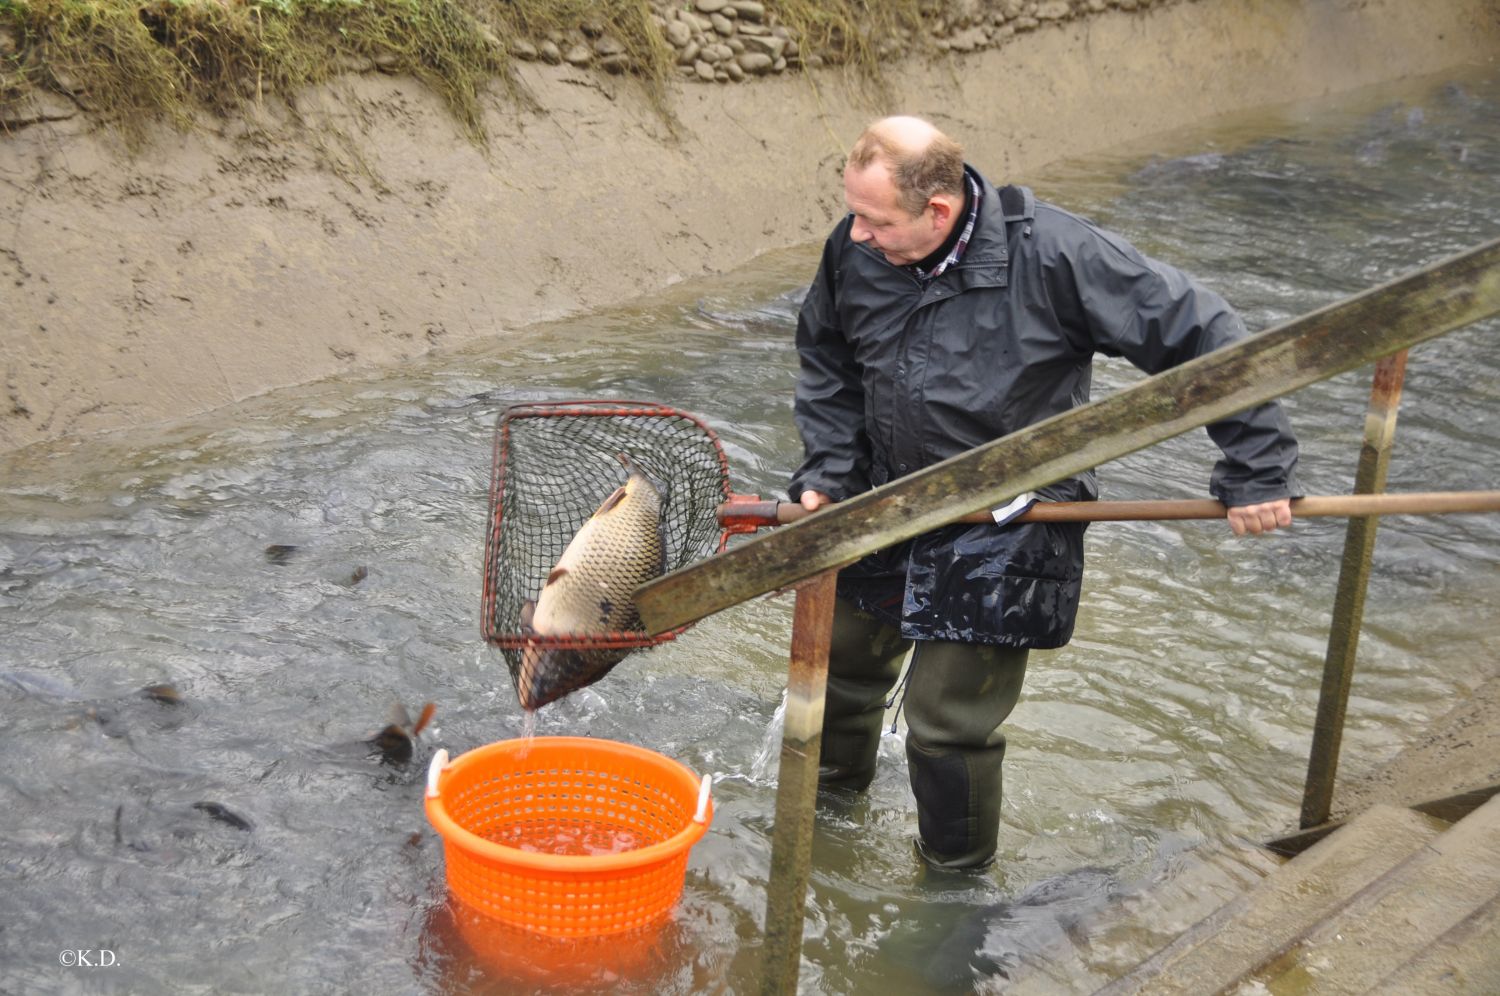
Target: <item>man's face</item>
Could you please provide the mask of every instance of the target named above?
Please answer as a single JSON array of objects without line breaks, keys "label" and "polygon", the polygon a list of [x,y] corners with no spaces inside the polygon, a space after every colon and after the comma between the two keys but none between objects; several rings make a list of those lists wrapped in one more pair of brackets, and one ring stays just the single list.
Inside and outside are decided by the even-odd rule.
[{"label": "man's face", "polygon": [[909,265],[924,259],[941,245],[947,233],[932,203],[928,204],[920,214],[913,216],[900,206],[895,186],[886,165],[877,160],[861,171],[846,167],[844,174],[845,203],[854,218],[850,236],[853,241],[863,243],[881,252],[892,265]]}]

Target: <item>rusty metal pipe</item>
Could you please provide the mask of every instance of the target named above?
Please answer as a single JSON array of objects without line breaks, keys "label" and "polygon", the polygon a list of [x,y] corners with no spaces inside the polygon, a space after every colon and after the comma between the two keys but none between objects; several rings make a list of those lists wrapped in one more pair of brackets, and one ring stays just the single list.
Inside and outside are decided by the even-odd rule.
[{"label": "rusty metal pipe", "polygon": [[[1292,500],[1291,506],[1294,517],[1362,517],[1386,515],[1422,515],[1491,512],[1500,511],[1500,491],[1478,491],[1310,496]],[[1012,520],[1026,522],[1207,520],[1224,518],[1228,509],[1213,499],[1075,502],[1040,502]],[[717,507],[720,523],[751,529],[794,523],[812,514],[797,503],[762,500],[752,496],[745,500],[732,500]],[[992,520],[989,512],[976,512],[952,520],[959,523],[980,523]]]}]

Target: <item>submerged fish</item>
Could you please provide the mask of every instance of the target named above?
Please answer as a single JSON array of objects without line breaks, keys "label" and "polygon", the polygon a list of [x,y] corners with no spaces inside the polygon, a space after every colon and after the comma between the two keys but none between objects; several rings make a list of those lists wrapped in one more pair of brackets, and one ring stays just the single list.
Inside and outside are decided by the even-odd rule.
[{"label": "submerged fish", "polygon": [[253,823],[229,809],[220,803],[213,801],[201,801],[193,804],[191,808],[205,813],[210,817],[235,829],[243,831],[253,830]]},{"label": "submerged fish", "polygon": [[[640,630],[641,622],[631,595],[637,587],[664,572],[666,553],[661,521],[664,502],[662,491],[624,454],[618,455],[629,479],[609,496],[575,534],[548,577],[537,600],[524,606],[519,620],[522,631],[534,637],[587,636]],[[575,649],[544,645],[536,639],[526,645],[518,664],[511,665],[521,706],[531,711],[597,681],[629,653],[628,649]]]},{"label": "submerged fish", "polygon": [[1087,944],[1087,925],[1123,896],[1117,876],[1106,868],[1086,867],[1035,882],[1013,899],[981,905],[951,901],[925,903],[923,915],[902,922],[885,941],[883,950],[893,963],[920,975],[921,989],[936,993],[965,993],[1001,991],[1000,979],[1013,983],[1043,964],[1060,965],[1070,952]]},{"label": "submerged fish", "polygon": [[138,695],[163,705],[174,706],[182,705],[184,701],[180,691],[172,683],[162,683],[146,686],[139,690]]},{"label": "submerged fish", "polygon": [[435,703],[429,702],[424,705],[417,720],[413,723],[405,706],[399,703],[394,706],[391,713],[391,722],[367,741],[373,754],[379,754],[383,762],[401,764],[409,762],[414,754],[414,746],[416,739],[430,722],[435,713]]}]

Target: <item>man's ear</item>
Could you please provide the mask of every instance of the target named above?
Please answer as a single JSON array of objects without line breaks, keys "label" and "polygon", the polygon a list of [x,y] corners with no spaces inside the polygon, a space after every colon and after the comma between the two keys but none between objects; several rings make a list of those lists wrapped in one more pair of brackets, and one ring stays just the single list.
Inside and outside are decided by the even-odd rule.
[{"label": "man's ear", "polygon": [[929,202],[935,221],[935,227],[940,228],[947,227],[957,208],[954,197],[942,193],[932,196]]}]

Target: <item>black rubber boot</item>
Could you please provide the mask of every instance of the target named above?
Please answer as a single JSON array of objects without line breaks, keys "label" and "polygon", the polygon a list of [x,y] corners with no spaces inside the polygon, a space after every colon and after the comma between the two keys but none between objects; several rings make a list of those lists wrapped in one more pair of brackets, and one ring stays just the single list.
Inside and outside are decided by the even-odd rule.
[{"label": "black rubber boot", "polygon": [[916,797],[920,838],[916,843],[918,853],[930,867],[945,869],[983,869],[993,863],[997,845],[1002,789],[1003,740],[997,747],[978,749],[929,749],[908,736],[906,750],[913,792]]},{"label": "black rubber boot", "polygon": [[916,644],[904,706],[908,728],[906,751],[910,781],[917,805],[920,839],[918,852],[931,867],[946,869],[984,868],[993,861],[997,845],[1002,793],[1002,765],[1006,743],[1000,727],[1019,700],[1028,655],[1026,650],[944,641],[927,641]]},{"label": "black rubber boot", "polygon": [[878,708],[848,713],[825,719],[820,750],[818,779],[820,788],[837,788],[863,792],[873,780],[884,714],[883,703]]},{"label": "black rubber boot", "polygon": [[909,643],[902,640],[896,627],[883,623],[840,600],[835,606],[819,763],[819,786],[862,792],[873,780],[884,717],[885,699],[899,674]]}]

